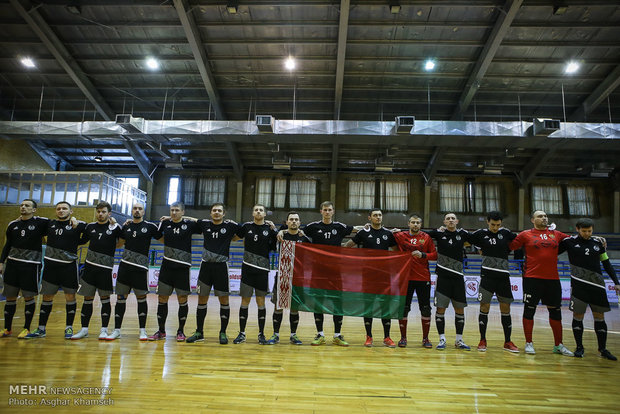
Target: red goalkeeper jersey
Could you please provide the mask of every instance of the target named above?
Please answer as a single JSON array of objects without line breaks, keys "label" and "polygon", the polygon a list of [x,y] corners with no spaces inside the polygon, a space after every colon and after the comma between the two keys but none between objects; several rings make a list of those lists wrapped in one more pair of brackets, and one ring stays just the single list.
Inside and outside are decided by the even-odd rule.
[{"label": "red goalkeeper jersey", "polygon": [[561,241],[569,236],[561,232],[554,230],[538,230],[533,228],[519,233],[517,237],[510,243],[510,250],[516,250],[524,246],[525,256],[525,277],[544,279],[559,279],[557,264],[558,248]]},{"label": "red goalkeeper jersey", "polygon": [[430,274],[428,260],[437,260],[437,252],[432,239],[429,235],[421,231],[416,235],[409,234],[409,231],[402,231],[394,234],[398,246],[401,251],[410,251],[408,252],[419,251],[426,254],[426,258],[420,258],[412,257],[413,263],[411,267],[411,271],[409,276],[409,280],[424,281],[430,281]]}]

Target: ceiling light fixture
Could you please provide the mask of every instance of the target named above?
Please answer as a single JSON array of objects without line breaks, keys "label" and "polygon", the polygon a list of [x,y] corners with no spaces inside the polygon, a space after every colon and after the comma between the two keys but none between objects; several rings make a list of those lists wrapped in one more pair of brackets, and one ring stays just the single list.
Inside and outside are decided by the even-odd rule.
[{"label": "ceiling light fixture", "polygon": [[295,59],[289,56],[286,60],[285,63],[285,68],[288,70],[294,70],[296,66],[296,64]]},{"label": "ceiling light fixture", "polygon": [[429,59],[425,63],[425,70],[430,71],[434,69],[436,64],[435,63],[434,61]]},{"label": "ceiling light fixture", "polygon": [[95,162],[100,163],[104,160],[103,159],[102,156],[98,155],[96,155],[93,159]]},{"label": "ceiling light fixture", "polygon": [[159,68],[159,63],[156,59],[151,57],[152,58],[147,58],[146,63],[147,67],[152,70],[155,70]]},{"label": "ceiling light fixture", "polygon": [[565,73],[568,74],[573,74],[577,72],[580,66],[579,63],[578,63],[574,61],[570,61],[572,62],[568,62],[565,68]]},{"label": "ceiling light fixture", "polygon": [[394,3],[390,3],[389,7],[390,9],[390,13],[393,14],[399,14],[401,9],[401,7],[399,3],[393,2]]},{"label": "ceiling light fixture", "polygon": [[31,58],[27,57],[25,57],[20,60],[20,61],[22,64],[24,66],[28,68],[35,68],[36,66],[34,62]]}]

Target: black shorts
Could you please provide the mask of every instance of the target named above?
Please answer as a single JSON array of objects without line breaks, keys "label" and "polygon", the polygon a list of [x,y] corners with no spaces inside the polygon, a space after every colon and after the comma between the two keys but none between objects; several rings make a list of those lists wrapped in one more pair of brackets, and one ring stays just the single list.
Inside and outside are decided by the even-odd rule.
[{"label": "black shorts", "polygon": [[417,296],[418,304],[420,310],[422,313],[425,309],[430,311],[430,299],[431,285],[430,281],[425,281],[411,280],[408,282],[408,286],[407,293],[405,303],[405,310],[404,317],[408,317],[407,316],[411,309],[411,304],[414,292],[415,292]]},{"label": "black shorts", "polygon": [[163,260],[162,263],[159,274],[159,281],[179,291],[187,292],[191,292],[190,285],[190,266],[182,266],[171,264],[168,260]]},{"label": "black shorts", "polygon": [[199,295],[204,296],[208,296],[210,293],[210,288],[213,287],[215,291],[216,296],[225,296],[229,294],[229,281],[228,266],[227,262],[219,262],[215,263],[211,262],[202,262],[200,267],[198,279]]},{"label": "black shorts", "polygon": [[589,305],[593,312],[603,313],[610,311],[610,305],[607,297],[607,293],[605,287],[600,287],[591,285],[572,278],[571,279],[571,299],[569,309],[574,312],[580,314],[585,313],[588,305]]},{"label": "black shorts", "polygon": [[269,274],[268,270],[259,269],[245,264],[242,264],[241,277],[241,282],[253,288],[262,292],[268,292],[268,274]]},{"label": "black shorts", "polygon": [[22,262],[10,259],[7,258],[3,276],[5,288],[5,296],[10,297],[19,295],[19,290],[22,290],[22,295],[26,297],[38,295],[39,290],[40,264]]},{"label": "black shorts", "polygon": [[42,279],[43,280],[41,292],[43,294],[54,294],[58,291],[58,287],[62,287],[65,293],[75,293],[78,287],[78,270],[76,262],[67,263],[57,262],[46,258],[43,270]]},{"label": "black shorts", "polygon": [[462,276],[458,276],[438,275],[436,284],[435,297],[435,306],[441,308],[447,308],[451,301],[455,308],[463,308],[467,306],[465,288],[465,284]]},{"label": "black shorts", "polygon": [[494,276],[486,276],[482,275],[479,291],[478,300],[482,303],[490,303],[494,294],[496,295],[499,302],[502,303],[509,303],[513,302],[512,287],[509,276],[502,277]]},{"label": "black shorts", "polygon": [[89,263],[85,263],[82,273],[81,279],[85,281],[90,285],[93,286],[99,290],[105,292],[113,292],[112,269],[102,267],[93,265]]},{"label": "black shorts", "polygon": [[561,284],[559,279],[545,279],[526,277],[528,278],[523,278],[523,300],[524,304],[532,306],[537,306],[540,301],[546,306],[555,307],[560,307],[562,299],[562,291]]},{"label": "black shorts", "polygon": [[[129,290],[134,289],[134,293],[137,295],[143,295],[148,293],[148,270],[124,262],[120,262],[117,275],[117,282],[116,293],[118,294],[125,295],[129,293],[125,287],[129,287]],[[119,290],[119,284],[125,286]]]}]

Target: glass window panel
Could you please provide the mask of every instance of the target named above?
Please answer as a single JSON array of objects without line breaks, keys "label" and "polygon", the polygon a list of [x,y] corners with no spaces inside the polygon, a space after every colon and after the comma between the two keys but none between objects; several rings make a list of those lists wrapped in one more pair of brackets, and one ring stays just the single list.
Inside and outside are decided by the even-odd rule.
[{"label": "glass window panel", "polygon": [[18,197],[19,193],[18,188],[18,182],[11,181],[8,186],[8,190],[7,203],[13,204],[17,204],[18,202]]},{"label": "glass window panel", "polygon": [[41,196],[42,184],[40,183],[33,183],[32,186],[32,197],[30,197],[38,203],[41,203]]},{"label": "glass window panel", "polygon": [[198,183],[198,205],[205,206],[210,206],[217,202],[224,202],[225,198],[225,178],[201,178]]},{"label": "glass window panel", "polygon": [[257,178],[256,201],[257,204],[261,204],[267,207],[271,207],[272,182],[272,178]]},{"label": "glass window panel", "polygon": [[32,179],[32,174],[28,173],[22,173],[21,176],[21,180],[24,182],[30,182]]},{"label": "glass window panel", "polygon": [[274,181],[274,203],[273,208],[285,208],[286,194],[287,180],[284,178],[276,178]]},{"label": "glass window panel", "polygon": [[380,184],[381,193],[380,204],[380,208],[386,211],[406,211],[408,204],[408,196],[409,194],[407,181],[390,181],[382,180]]},{"label": "glass window panel", "polygon": [[289,195],[290,199],[290,209],[297,209],[316,208],[316,194],[317,182],[313,179],[291,179]]},{"label": "glass window panel", "polygon": [[486,212],[495,211],[500,211],[500,185],[498,184],[488,183],[490,184],[486,184],[485,191],[485,200]]},{"label": "glass window panel", "polygon": [[535,211],[540,210],[544,211],[548,214],[563,214],[563,209],[562,190],[560,186],[548,186],[536,185],[532,187],[532,210]]},{"label": "glass window panel", "polygon": [[440,211],[445,212],[464,212],[464,184],[460,183],[441,183],[439,188],[440,192]]},{"label": "glass window panel", "polygon": [[52,204],[55,204],[62,201],[65,201],[65,189],[66,183],[62,182],[64,183],[56,183],[55,186],[54,198]]},{"label": "glass window panel", "polygon": [[0,203],[4,203],[6,200],[6,195],[8,187],[4,182],[0,182]]},{"label": "glass window panel", "polygon": [[76,205],[77,189],[77,183],[75,182],[67,182],[65,201],[69,202],[72,205]]},{"label": "glass window panel", "polygon": [[576,216],[591,216],[595,215],[595,193],[593,188],[589,186],[567,186],[567,193],[569,210],[569,214]]},{"label": "glass window panel", "polygon": [[77,197],[77,205],[86,205],[88,200],[88,196],[89,184],[87,183],[80,182],[79,185],[79,189]]},{"label": "glass window panel", "polygon": [[88,199],[88,205],[92,205],[96,204],[95,200],[99,201],[100,200],[100,196],[99,192],[100,188],[100,184],[98,183],[91,183],[90,186],[89,194]]},{"label": "glass window panel", "polygon": [[25,199],[30,198],[30,183],[28,182],[21,182],[19,186],[20,192],[19,190],[18,202]]},{"label": "glass window panel", "polygon": [[63,179],[67,181],[71,181],[73,182],[78,180],[78,175],[76,174],[65,174],[61,176],[63,177]]},{"label": "glass window panel", "polygon": [[168,188],[167,203],[169,205],[176,201],[179,201],[180,180],[179,177],[170,177],[169,182]]},{"label": "glass window panel", "polygon": [[368,210],[372,208],[375,202],[375,182],[367,180],[351,180],[348,184],[348,202],[350,210]]},{"label": "glass window panel", "polygon": [[43,187],[44,187],[43,194],[42,203],[47,204],[51,204],[52,202],[52,196],[53,184],[49,183],[45,183]]},{"label": "glass window panel", "polygon": [[183,177],[182,181],[183,189],[183,201],[186,206],[195,206],[196,181],[196,177]]}]

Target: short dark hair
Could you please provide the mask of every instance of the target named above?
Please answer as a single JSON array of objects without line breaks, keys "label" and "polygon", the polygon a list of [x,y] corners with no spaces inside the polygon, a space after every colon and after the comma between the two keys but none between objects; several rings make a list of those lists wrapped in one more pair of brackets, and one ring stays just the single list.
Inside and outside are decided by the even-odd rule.
[{"label": "short dark hair", "polygon": [[57,203],[56,202],[55,207],[56,207],[61,204],[65,204],[68,205],[69,209],[72,209],[72,207],[70,203],[66,201],[61,201]]},{"label": "short dark hair", "polygon": [[185,206],[183,202],[179,201],[176,201],[172,203],[171,202],[170,207],[177,207],[183,211],[185,211]]},{"label": "short dark hair", "polygon": [[380,208],[376,207],[369,209],[368,215],[369,217],[373,215],[371,214],[376,211],[378,211],[382,213],[382,210]]},{"label": "short dark hair", "polygon": [[101,201],[96,205],[96,209],[98,210],[100,209],[107,208],[108,212],[111,212],[112,210],[111,204],[106,201]]},{"label": "short dark hair", "polygon": [[325,201],[320,204],[320,208],[321,210],[325,207],[331,206],[334,207],[334,204],[330,201]]},{"label": "short dark hair", "polygon": [[263,209],[266,211],[267,210],[265,205],[260,203],[255,203],[252,208],[252,211],[255,207],[259,206],[264,208]]},{"label": "short dark hair", "polygon": [[37,202],[32,199],[24,199],[23,201],[22,199],[22,204],[25,201],[30,201],[35,209],[37,208]]},{"label": "short dark hair", "polygon": [[488,213],[487,217],[487,221],[496,220],[494,221],[499,221],[503,220],[503,216],[501,212],[497,211],[492,211]]},{"label": "short dark hair", "polygon": [[299,217],[299,213],[295,211],[290,211],[287,213],[286,220],[288,220],[290,215],[298,215]]},{"label": "short dark hair", "polygon": [[594,223],[594,222],[592,219],[588,218],[581,218],[577,220],[576,224],[576,228],[579,229],[584,228],[588,228],[593,227]]},{"label": "short dark hair", "polygon": [[224,203],[220,202],[217,202],[212,204],[210,210],[211,210],[216,206],[222,206],[223,211],[226,211],[226,207],[225,207]]},{"label": "short dark hair", "polygon": [[416,213],[412,213],[412,215],[411,213],[408,220],[412,220],[410,219],[414,218],[418,219],[422,221],[422,217],[420,217],[420,215]]}]

